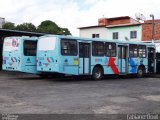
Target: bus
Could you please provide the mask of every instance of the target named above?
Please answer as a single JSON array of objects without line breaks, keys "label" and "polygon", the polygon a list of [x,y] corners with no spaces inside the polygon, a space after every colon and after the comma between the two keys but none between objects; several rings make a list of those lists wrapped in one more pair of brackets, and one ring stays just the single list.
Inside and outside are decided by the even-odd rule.
[{"label": "bus", "polygon": [[160,74],[160,40],[151,40],[153,41],[149,40],[147,41],[143,41],[146,43],[151,43],[155,44],[156,52],[156,73],[159,74]]},{"label": "bus", "polygon": [[4,39],[3,48],[3,54],[2,52],[3,60],[2,68],[3,70],[12,71],[17,71],[21,72],[30,73],[38,74],[36,60],[37,42],[38,38],[36,37],[30,37],[24,36],[20,37],[16,36],[11,36],[13,37],[7,37]]},{"label": "bus", "polygon": [[107,40],[91,38],[83,38],[70,36],[54,35],[47,35],[39,38],[37,46],[37,71],[44,73],[48,73],[68,75],[90,75],[96,80],[102,79],[103,75],[120,75],[135,74],[139,77],[143,77],[145,74],[152,73],[156,73],[156,62],[155,49],[155,45],[151,43],[132,42],[126,41],[120,41]]}]

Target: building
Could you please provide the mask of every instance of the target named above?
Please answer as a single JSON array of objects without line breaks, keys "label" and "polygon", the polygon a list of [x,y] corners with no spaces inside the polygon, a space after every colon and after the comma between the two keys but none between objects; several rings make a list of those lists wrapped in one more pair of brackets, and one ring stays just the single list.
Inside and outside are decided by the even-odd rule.
[{"label": "building", "polygon": [[0,17],[0,28],[2,28],[2,26],[3,26],[5,22],[5,18]]},{"label": "building", "polygon": [[[114,40],[121,40],[138,41],[147,41],[152,40],[152,21],[150,20],[146,20],[142,23],[128,16],[121,16],[123,17],[107,18],[100,18],[98,21],[98,25],[92,26],[82,27],[78,28],[80,29],[80,37],[97,38],[107,39]],[[160,40],[160,20],[155,20],[155,40]]]},{"label": "building", "polygon": [[[144,21],[144,23],[142,23],[142,41],[145,41],[152,40],[152,20],[148,20]],[[160,20],[154,20],[155,27],[154,30],[154,40],[160,40]]]}]

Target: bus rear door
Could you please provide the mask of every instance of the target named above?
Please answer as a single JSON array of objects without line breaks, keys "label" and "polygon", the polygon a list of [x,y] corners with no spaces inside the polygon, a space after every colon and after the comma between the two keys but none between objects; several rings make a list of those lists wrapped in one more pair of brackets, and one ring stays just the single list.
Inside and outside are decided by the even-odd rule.
[{"label": "bus rear door", "polygon": [[90,43],[84,43],[80,42],[79,45],[79,74],[89,74],[90,72],[91,57]]},{"label": "bus rear door", "polygon": [[24,46],[23,45],[23,49],[22,64],[23,62],[22,66],[23,72],[32,73],[38,73],[37,70],[36,56],[37,58],[36,54],[37,50],[37,40],[29,40],[25,39],[23,44]]},{"label": "bus rear door", "polygon": [[128,47],[123,45],[118,45],[118,59],[119,73],[122,74],[127,74],[128,72],[128,62],[127,58],[128,54],[127,55]]}]

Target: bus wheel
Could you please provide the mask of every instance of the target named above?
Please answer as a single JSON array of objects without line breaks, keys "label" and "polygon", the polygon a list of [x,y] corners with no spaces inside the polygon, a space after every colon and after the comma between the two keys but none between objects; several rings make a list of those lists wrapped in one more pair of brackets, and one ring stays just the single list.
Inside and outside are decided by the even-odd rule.
[{"label": "bus wheel", "polygon": [[92,78],[95,80],[100,80],[103,76],[103,71],[101,67],[96,67],[93,69]]},{"label": "bus wheel", "polygon": [[137,71],[137,77],[142,78],[144,75],[144,71],[142,67],[139,67]]}]

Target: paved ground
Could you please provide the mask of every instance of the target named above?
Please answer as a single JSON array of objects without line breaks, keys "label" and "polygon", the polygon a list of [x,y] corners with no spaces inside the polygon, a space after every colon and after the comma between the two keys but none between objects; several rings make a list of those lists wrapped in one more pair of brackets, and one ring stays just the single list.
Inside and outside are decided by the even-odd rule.
[{"label": "paved ground", "polygon": [[55,79],[55,80],[51,78],[47,79],[41,79],[37,76],[31,75],[12,73],[0,72],[0,113],[59,113],[72,113],[76,114],[83,113],[93,113],[97,114],[104,113],[112,114],[123,113],[160,113],[160,81],[159,77],[155,78],[151,77],[141,78],[123,78],[125,77],[117,78],[106,78],[100,81],[94,81],[90,79],[81,79],[81,80],[65,78],[61,79]]}]

